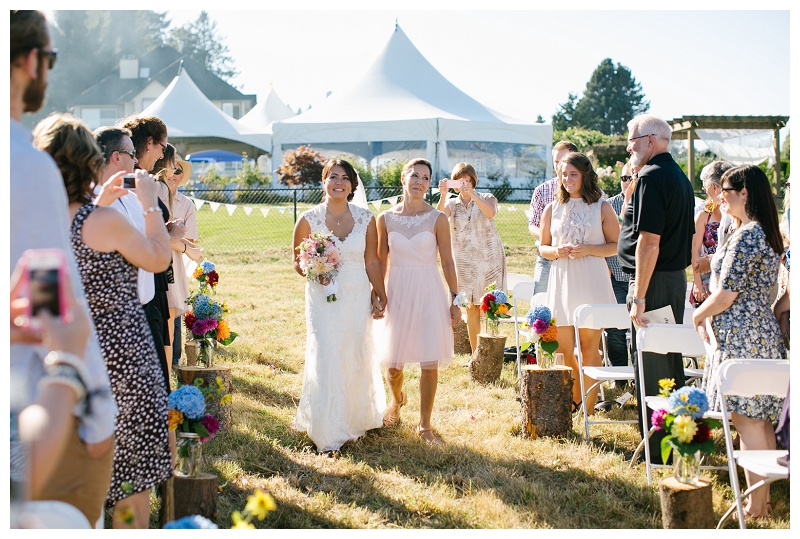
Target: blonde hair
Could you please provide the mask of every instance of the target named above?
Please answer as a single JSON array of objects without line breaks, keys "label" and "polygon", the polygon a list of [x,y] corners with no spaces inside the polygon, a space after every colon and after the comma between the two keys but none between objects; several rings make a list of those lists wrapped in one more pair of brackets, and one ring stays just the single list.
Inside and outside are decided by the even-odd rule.
[{"label": "blonde hair", "polygon": [[474,168],[471,164],[465,162],[461,162],[456,164],[452,171],[451,175],[451,179],[457,180],[460,177],[464,176],[468,177],[471,183],[472,183],[473,189],[476,188],[478,181],[478,177],[476,172]]}]

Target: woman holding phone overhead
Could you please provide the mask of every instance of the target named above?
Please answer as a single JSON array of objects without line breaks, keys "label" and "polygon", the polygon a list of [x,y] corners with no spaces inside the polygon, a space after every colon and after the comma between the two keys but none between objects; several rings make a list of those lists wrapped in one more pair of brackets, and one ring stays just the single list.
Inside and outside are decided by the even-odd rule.
[{"label": "woman holding phone overhead", "polygon": [[[479,180],[473,165],[463,162],[456,164],[451,174],[452,180],[444,179],[439,184],[441,195],[436,208],[449,218],[452,242],[452,248],[460,291],[465,292],[468,303],[466,308],[468,333],[471,347],[474,352],[477,346],[477,336],[480,330],[480,306],[486,287],[494,283],[499,290],[506,291],[506,264],[503,246],[493,219],[498,211],[497,199],[491,193],[478,193],[475,189]],[[459,196],[447,200],[451,181],[458,185],[455,189]]]}]

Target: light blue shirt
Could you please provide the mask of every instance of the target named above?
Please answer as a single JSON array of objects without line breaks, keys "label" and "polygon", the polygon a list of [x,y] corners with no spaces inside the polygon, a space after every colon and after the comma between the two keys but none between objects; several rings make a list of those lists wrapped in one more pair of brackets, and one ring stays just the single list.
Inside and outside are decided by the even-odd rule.
[{"label": "light blue shirt", "polygon": [[[88,312],[81,279],[71,246],[69,230],[71,224],[65,187],[59,169],[49,155],[33,148],[31,132],[12,118],[10,124],[10,263],[12,271],[25,249],[61,248],[67,258],[67,269],[77,299]],[[79,420],[79,435],[85,443],[96,443],[104,440],[113,434],[117,408],[110,386],[108,375],[90,315],[91,332],[85,356],[88,380],[84,380],[90,393],[97,392],[91,399],[91,413],[86,416],[82,403],[75,407],[74,414]],[[42,360],[47,351],[44,347],[17,344],[10,347],[10,365],[13,372],[24,375],[23,398],[29,402],[36,398],[37,384],[43,373]]]}]

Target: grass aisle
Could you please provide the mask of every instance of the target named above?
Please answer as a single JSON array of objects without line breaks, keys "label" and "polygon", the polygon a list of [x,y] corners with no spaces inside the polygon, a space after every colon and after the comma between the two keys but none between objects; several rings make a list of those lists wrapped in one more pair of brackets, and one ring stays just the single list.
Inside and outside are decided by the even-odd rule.
[{"label": "grass aisle", "polygon": [[[639,436],[633,426],[597,426],[589,443],[583,441],[581,423],[565,438],[530,441],[519,436],[520,408],[515,387],[515,368],[508,362],[497,385],[483,386],[470,382],[463,355],[441,372],[432,425],[445,444],[429,448],[413,432],[419,413],[418,373],[407,371],[408,405],[402,409],[401,426],[373,430],[357,442],[344,445],[339,459],[316,455],[312,441],[291,429],[301,388],[305,340],[304,281],[292,271],[290,248],[229,252],[207,247],[207,257],[215,263],[221,276],[217,294],[229,304],[231,328],[241,335],[231,347],[219,349],[218,362],[233,368],[233,427],[202,446],[206,470],[218,475],[221,487],[218,525],[228,528],[232,511],[241,510],[255,487],[273,494],[279,508],[266,519],[254,522],[257,527],[290,528],[661,528],[657,486],[647,487],[643,465],[632,468],[627,465]],[[768,521],[748,523],[750,527],[789,528],[789,486],[784,480],[772,486],[773,517]],[[521,244],[508,250],[508,271],[532,273],[534,250]],[[712,472],[715,510],[718,519],[731,499],[727,473]],[[636,417],[631,405],[615,414]]]}]

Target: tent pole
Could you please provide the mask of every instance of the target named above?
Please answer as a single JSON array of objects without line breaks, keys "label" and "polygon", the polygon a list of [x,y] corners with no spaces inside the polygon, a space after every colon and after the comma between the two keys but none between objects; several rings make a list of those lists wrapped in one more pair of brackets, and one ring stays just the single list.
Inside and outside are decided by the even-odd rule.
[{"label": "tent pole", "polygon": [[780,181],[781,169],[780,146],[779,133],[779,129],[774,129],[774,135],[773,146],[775,157],[774,171],[773,194],[776,196],[780,195],[780,191],[781,185]]}]

